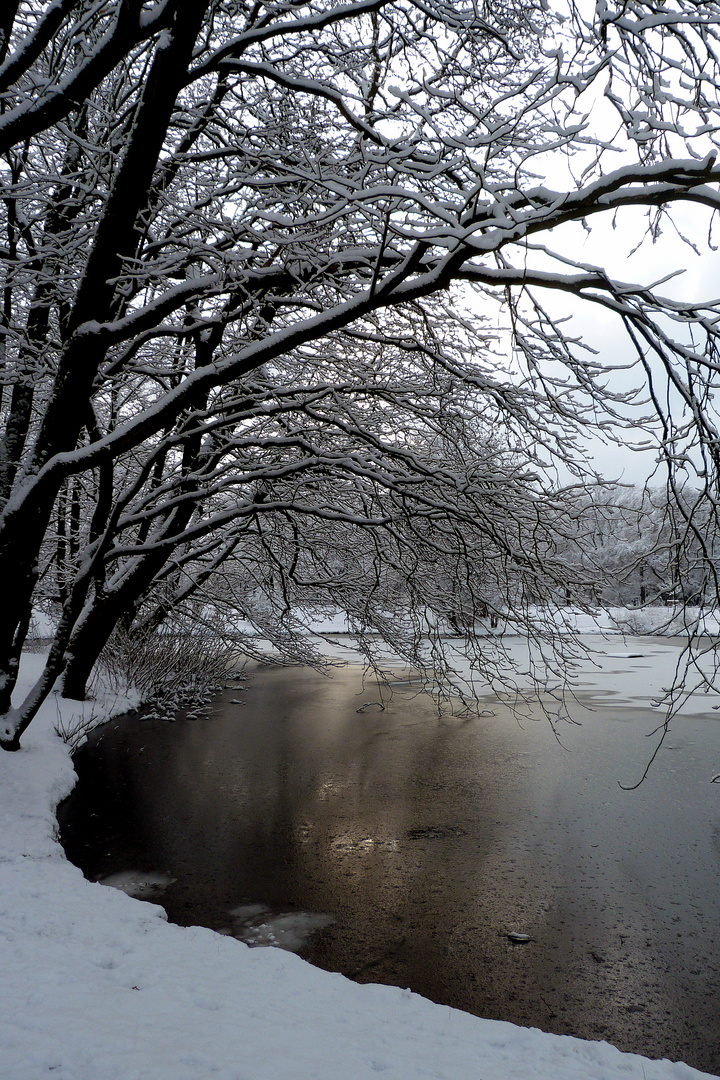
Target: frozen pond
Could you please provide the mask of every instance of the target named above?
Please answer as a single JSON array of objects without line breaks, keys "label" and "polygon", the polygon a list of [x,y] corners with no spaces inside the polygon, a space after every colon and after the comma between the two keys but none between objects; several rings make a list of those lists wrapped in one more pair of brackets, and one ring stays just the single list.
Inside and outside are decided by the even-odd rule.
[{"label": "frozen pond", "polygon": [[208,721],[168,723],[132,719],[107,725],[77,757],[81,783],[60,814],[67,851],[87,874],[164,905],[173,921],[203,924],[250,942],[298,949],[314,963],[364,981],[393,983],[483,1016],[612,1042],[622,1049],[677,1059],[720,1074],[720,785],[709,782],[720,769],[720,717],[709,700],[696,694],[678,719],[648,778],[637,791],[623,791],[617,783],[637,780],[653,746],[647,736],[660,718],[646,706],[678,658],[678,645],[653,639],[597,641],[604,655],[580,669],[573,715],[583,726],[563,725],[563,749],[545,720],[519,722],[488,699],[493,714],[471,719],[438,716],[432,702],[401,681],[381,711],[378,690],[350,666],[328,678],[307,668],[260,669],[243,692],[227,690]]}]

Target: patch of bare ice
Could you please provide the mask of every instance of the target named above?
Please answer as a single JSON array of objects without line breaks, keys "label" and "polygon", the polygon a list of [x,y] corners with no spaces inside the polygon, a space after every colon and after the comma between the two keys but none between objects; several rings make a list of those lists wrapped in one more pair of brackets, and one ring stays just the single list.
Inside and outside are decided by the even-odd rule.
[{"label": "patch of bare ice", "polygon": [[314,933],[332,924],[334,920],[331,915],[308,912],[296,912],[273,915],[268,908],[260,904],[246,904],[233,909],[230,913],[233,919],[232,935],[252,947],[261,947],[274,946],[292,952],[299,952]]},{"label": "patch of bare ice", "polygon": [[157,873],[146,873],[131,871],[123,871],[100,879],[101,884],[117,889],[133,897],[143,899],[151,899],[159,897],[176,879],[167,874]]}]

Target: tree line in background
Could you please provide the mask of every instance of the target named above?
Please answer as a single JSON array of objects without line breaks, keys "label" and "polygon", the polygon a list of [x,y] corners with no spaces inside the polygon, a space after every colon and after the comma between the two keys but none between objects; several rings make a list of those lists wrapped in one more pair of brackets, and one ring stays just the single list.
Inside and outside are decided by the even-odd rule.
[{"label": "tree line in background", "polygon": [[606,484],[589,491],[571,495],[575,531],[565,549],[565,557],[576,565],[579,579],[585,578],[578,597],[567,594],[568,603],[579,600],[592,605],[641,607],[663,605],[714,609],[717,599],[720,564],[720,536],[713,510],[700,488],[687,488],[670,497],[665,488],[635,487]]},{"label": "tree line in background", "polygon": [[[718,4],[605,2],[592,13],[512,0],[448,5],[430,0],[292,0],[246,4],[239,0],[9,0],[0,13],[1,398],[0,479],[0,746],[17,750],[21,735],[60,675],[68,696],[82,697],[97,656],[117,632],[150,633],[173,616],[226,606],[284,649],[297,649],[302,611],[341,608],[357,630],[377,633],[408,659],[442,677],[447,660],[424,645],[433,617],[445,614],[471,630],[476,615],[510,610],[530,635],[554,634],[536,612],[597,586],[593,553],[613,513],[633,544],[633,512],[590,498],[597,522],[588,526],[587,491],[594,478],[582,455],[584,435],[598,429],[609,439],[644,426],[664,465],[670,526],[636,564],[646,591],[673,565],[672,587],[715,595],[715,548],[704,539],[714,528],[720,455],[712,396],[717,374],[717,304],[665,296],[662,285],[623,282],[570,256],[563,229],[645,213],[648,238],[657,240],[678,205],[718,211]],[[60,614],[44,675],[22,703],[11,700],[34,605],[51,600]],[[626,332],[627,354],[610,363],[580,338],[565,317],[583,303],[615,320]],[[599,94],[615,117],[612,136],[595,128],[586,103]],[[493,668],[489,652],[470,631],[467,644],[480,671]],[[639,516],[646,539],[655,527],[648,496]]]}]

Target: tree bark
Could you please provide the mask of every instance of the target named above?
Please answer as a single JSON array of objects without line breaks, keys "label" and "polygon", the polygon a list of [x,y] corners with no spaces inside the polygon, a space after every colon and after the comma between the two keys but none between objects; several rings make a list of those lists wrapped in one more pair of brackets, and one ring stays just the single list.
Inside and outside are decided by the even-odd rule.
[{"label": "tree bark", "polygon": [[[106,351],[101,339],[94,343],[76,332],[85,322],[111,318],[117,277],[121,274],[125,257],[133,255],[137,243],[136,222],[147,200],[154,172],[162,150],[177,94],[182,87],[194,45],[210,0],[195,0],[191,3],[174,0],[172,26],[159,43],[143,91],[135,127],[110,192],[71,315],[50,402],[44,418],[28,470],[29,475],[37,474],[54,455],[73,451],[86,418],[94,380]],[[16,632],[31,604],[40,550],[62,478],[51,474],[24,506],[16,489],[17,500],[0,533],[0,579],[7,584],[4,618],[0,624],[0,715],[10,710],[11,696],[17,677],[17,657],[12,650]]]}]

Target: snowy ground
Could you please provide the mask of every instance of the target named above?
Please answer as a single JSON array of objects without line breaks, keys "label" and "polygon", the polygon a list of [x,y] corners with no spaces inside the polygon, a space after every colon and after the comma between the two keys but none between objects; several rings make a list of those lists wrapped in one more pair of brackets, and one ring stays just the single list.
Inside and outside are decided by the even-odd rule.
[{"label": "snowy ground", "polygon": [[[621,1052],[605,1043],[583,1041],[481,1019],[431,1003],[403,989],[355,984],[341,977],[315,969],[291,953],[273,948],[252,948],[203,928],[182,928],[166,923],[162,909],[86,879],[65,858],[55,836],[55,806],[71,789],[75,779],[67,747],[52,730],[60,718],[67,729],[75,724],[83,707],[53,697],[26,734],[22,752],[0,755],[0,1079],[5,1080],[324,1080],[367,1080],[380,1074],[391,1080],[625,1080],[688,1080],[706,1075],[685,1065],[653,1061]],[[659,688],[667,674],[659,648],[644,655],[643,695]],[[630,650],[612,646],[592,671],[599,691]],[[87,717],[122,711],[127,702],[117,700],[85,706]],[[26,686],[39,670],[39,655],[26,656],[22,677]],[[638,675],[627,679],[628,700],[638,699]]]},{"label": "snowy ground", "polygon": [[[599,608],[589,611],[571,607],[557,608],[550,614],[547,609],[529,608],[527,614],[533,617],[537,613],[538,621],[551,620],[559,633],[603,634],[608,635],[654,635],[669,636],[686,633],[689,628],[696,634],[715,635],[720,634],[720,624],[717,612],[706,611],[697,607],[651,606],[638,608],[618,607]],[[308,611],[303,620],[317,632],[328,633],[345,633],[349,630],[346,616],[340,612],[320,618]],[[500,619],[494,627],[489,618],[476,623],[476,630],[481,636],[485,633],[492,636],[507,632],[513,634],[513,621]],[[38,633],[51,631],[53,623],[38,612],[36,624]],[[238,624],[237,628],[252,633],[251,624]],[[453,634],[450,624],[445,624],[444,633]]]}]

